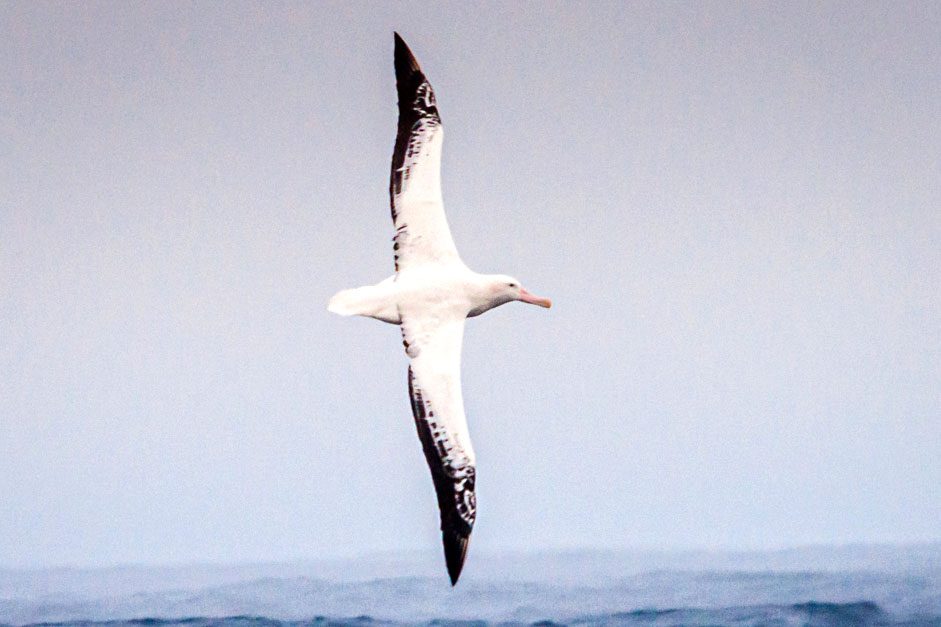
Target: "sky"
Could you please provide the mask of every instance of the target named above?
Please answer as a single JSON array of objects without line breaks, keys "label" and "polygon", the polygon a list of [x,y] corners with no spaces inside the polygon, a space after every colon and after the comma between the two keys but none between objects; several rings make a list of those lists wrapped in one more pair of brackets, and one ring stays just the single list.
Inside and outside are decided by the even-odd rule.
[{"label": "sky", "polygon": [[387,176],[397,122],[391,34],[398,30],[411,46],[435,89],[446,134],[442,171],[445,206],[457,246],[471,269],[516,275],[531,291],[553,297],[552,310],[509,304],[467,323],[462,364],[465,402],[478,462],[478,518],[470,553],[580,549],[765,549],[809,544],[941,541],[941,51],[941,7],[936,3],[372,3],[0,3],[0,567],[291,560],[400,551],[440,554],[436,499],[410,413],[399,330],[371,319],[332,316],[325,304],[341,288],[377,282],[393,272]]}]

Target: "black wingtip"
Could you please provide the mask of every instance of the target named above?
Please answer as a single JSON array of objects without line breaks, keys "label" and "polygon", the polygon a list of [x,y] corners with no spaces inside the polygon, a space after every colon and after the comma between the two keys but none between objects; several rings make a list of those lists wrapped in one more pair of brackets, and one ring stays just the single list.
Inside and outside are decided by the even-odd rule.
[{"label": "black wingtip", "polygon": [[419,64],[406,43],[398,33],[394,31],[394,40],[395,44],[394,55],[394,62],[396,75],[400,80],[406,78],[415,72],[421,72]]},{"label": "black wingtip", "polygon": [[446,563],[452,587],[455,586],[459,578],[465,561],[469,541],[469,537],[447,532],[443,532],[443,540]]}]

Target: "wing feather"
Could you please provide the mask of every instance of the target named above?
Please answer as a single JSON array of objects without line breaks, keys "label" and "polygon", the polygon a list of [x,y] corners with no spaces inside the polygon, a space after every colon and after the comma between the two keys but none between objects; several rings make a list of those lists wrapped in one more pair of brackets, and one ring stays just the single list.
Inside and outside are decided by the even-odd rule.
[{"label": "wing feather", "polygon": [[392,159],[390,179],[390,204],[395,231],[394,248],[396,270],[400,271],[412,265],[427,263],[448,263],[460,260],[444,213],[441,191],[440,170],[443,131],[434,93],[414,56],[400,36],[396,32],[394,62],[395,66],[399,113],[397,135]]},{"label": "wing feather", "polygon": [[423,326],[414,321],[403,319],[402,329],[407,349],[417,348],[408,371],[408,382],[411,405],[416,427],[432,477],[438,501],[446,564],[452,585],[456,584],[462,569],[476,516],[476,500],[475,485],[476,477],[475,458],[467,428],[460,386],[460,354],[463,332],[463,321],[434,326],[433,330],[423,329],[417,334],[419,339],[409,338],[410,330]]}]

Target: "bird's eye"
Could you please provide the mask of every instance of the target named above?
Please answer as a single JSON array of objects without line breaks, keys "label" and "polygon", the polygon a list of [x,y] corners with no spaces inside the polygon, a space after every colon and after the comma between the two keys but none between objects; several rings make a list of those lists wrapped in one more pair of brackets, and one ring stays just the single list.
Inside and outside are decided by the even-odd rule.
[{"label": "bird's eye", "polygon": [[510,283],[507,285],[511,288],[515,288],[517,285],[514,283]]}]

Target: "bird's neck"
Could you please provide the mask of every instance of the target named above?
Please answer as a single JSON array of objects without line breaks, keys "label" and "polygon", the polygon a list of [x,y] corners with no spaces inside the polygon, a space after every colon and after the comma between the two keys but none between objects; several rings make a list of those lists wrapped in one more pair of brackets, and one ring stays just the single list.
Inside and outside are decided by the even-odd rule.
[{"label": "bird's neck", "polygon": [[473,274],[468,286],[468,294],[471,305],[471,309],[468,314],[468,317],[474,317],[480,315],[493,308],[506,303],[509,299],[502,297],[496,287],[501,284],[503,280],[496,278],[500,275],[489,275],[474,273]]}]

